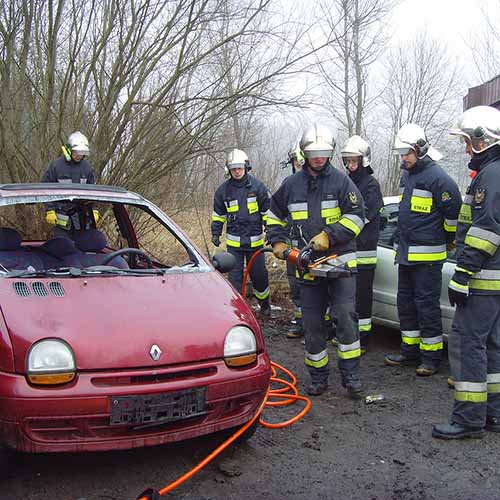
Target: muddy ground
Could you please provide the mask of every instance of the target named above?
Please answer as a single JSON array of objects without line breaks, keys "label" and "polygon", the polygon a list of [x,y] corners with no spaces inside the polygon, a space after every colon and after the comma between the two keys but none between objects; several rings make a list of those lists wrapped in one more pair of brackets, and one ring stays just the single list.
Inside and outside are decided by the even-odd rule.
[{"label": "muddy ground", "polygon": [[[260,427],[250,440],[209,465],[188,482],[164,497],[190,500],[279,499],[458,500],[500,500],[500,434],[487,433],[483,439],[452,442],[437,441],[431,437],[431,425],[448,418],[453,392],[447,388],[448,364],[435,377],[417,379],[412,368],[391,368],[383,366],[383,354],[398,349],[399,337],[396,331],[376,328],[372,350],[362,360],[362,372],[368,393],[384,393],[386,403],[367,405],[362,401],[349,401],[340,385],[337,369],[332,369],[330,390],[313,401],[313,409],[301,422],[282,430],[270,430]],[[15,457],[2,483],[0,498],[11,500],[132,500],[147,487],[161,488],[191,468],[221,441],[216,438],[203,438],[180,444],[131,451],[94,454]],[[299,378],[299,388],[304,391],[306,373],[303,363],[303,346],[297,341],[284,338],[283,323],[279,319],[266,324],[265,333],[268,349],[273,360],[293,370]],[[286,408],[278,418],[288,418],[292,413]],[[267,419],[276,418],[268,412]]]}]

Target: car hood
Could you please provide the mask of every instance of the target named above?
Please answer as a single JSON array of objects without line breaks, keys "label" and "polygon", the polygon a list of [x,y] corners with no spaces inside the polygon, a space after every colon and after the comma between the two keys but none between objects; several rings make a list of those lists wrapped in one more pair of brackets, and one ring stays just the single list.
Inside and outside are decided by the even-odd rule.
[{"label": "car hood", "polygon": [[[1,307],[13,345],[16,371],[24,373],[28,350],[33,343],[44,338],[59,338],[65,340],[74,350],[78,370],[95,370],[174,365],[222,357],[225,334],[235,324],[247,324],[255,331],[259,329],[254,316],[241,298],[218,272],[181,272],[162,276],[147,277],[117,276],[60,279],[56,280],[36,279],[4,279],[0,281]],[[157,362],[152,359],[150,352],[153,345],[157,345],[163,353]],[[262,340],[259,332],[257,342],[261,345]]]}]

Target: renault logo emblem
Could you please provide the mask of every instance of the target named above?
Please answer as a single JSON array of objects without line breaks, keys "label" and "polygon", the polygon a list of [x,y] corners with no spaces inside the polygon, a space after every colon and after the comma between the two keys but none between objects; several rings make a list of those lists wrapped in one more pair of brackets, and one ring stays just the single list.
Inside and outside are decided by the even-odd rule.
[{"label": "renault logo emblem", "polygon": [[155,361],[157,361],[160,359],[162,352],[160,348],[155,344],[154,344],[151,346],[150,353],[151,358]]}]

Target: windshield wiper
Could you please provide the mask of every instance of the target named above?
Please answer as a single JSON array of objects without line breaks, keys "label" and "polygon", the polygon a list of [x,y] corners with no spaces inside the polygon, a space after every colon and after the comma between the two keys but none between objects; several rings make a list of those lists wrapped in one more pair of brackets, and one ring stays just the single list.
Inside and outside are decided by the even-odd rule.
[{"label": "windshield wiper", "polygon": [[11,278],[32,277],[51,277],[62,276],[66,275],[77,276],[81,275],[81,270],[73,267],[69,268],[65,268],[44,270],[37,270],[33,268],[29,267],[28,269],[20,270],[15,270],[4,273],[0,273],[0,276],[5,277]]}]

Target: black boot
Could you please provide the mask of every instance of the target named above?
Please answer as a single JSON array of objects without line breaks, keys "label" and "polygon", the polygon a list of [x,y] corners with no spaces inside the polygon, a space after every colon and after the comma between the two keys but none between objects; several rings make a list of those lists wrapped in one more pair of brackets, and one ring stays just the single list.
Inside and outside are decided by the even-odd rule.
[{"label": "black boot", "polygon": [[265,317],[270,318],[271,316],[271,307],[269,302],[269,298],[259,301],[260,305],[260,313]]},{"label": "black boot", "polygon": [[409,358],[403,354],[397,353],[399,354],[389,354],[384,357],[384,364],[391,366],[396,366],[413,365],[417,364],[418,358]]},{"label": "black boot", "polygon": [[454,422],[450,423],[442,424],[438,424],[433,426],[432,435],[435,438],[449,440],[455,439],[472,438],[482,438],[484,434],[484,428],[466,427]]},{"label": "black boot", "polygon": [[286,335],[287,338],[295,339],[296,338],[300,338],[304,336],[304,333],[301,319],[297,319],[292,322],[292,323]]},{"label": "black boot", "polygon": [[311,384],[307,387],[306,391],[308,395],[316,396],[320,395],[327,390],[328,386],[329,385],[325,382],[311,382]]},{"label": "black boot", "polygon": [[351,399],[361,399],[363,396],[363,389],[361,381],[359,376],[348,375],[342,377],[341,383],[344,388],[347,389],[348,394]]}]

